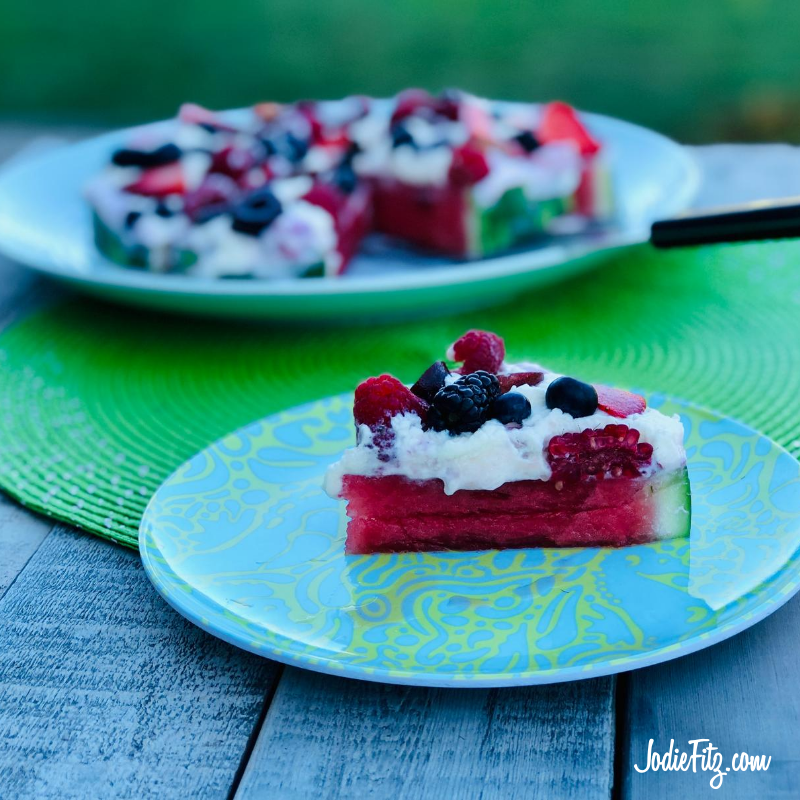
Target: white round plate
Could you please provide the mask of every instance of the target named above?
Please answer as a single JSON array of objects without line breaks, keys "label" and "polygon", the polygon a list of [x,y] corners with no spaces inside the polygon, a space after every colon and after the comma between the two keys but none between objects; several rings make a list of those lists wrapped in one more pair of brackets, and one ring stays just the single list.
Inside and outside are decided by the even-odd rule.
[{"label": "white round plate", "polygon": [[699,181],[697,168],[685,148],[654,132],[604,115],[585,114],[589,129],[606,145],[620,211],[618,224],[612,229],[541,244],[494,258],[463,262],[424,256],[402,249],[367,245],[366,252],[355,259],[347,275],[340,279],[301,279],[232,281],[157,274],[120,267],[105,259],[94,246],[91,214],[82,196],[83,187],[107,162],[112,151],[130,139],[131,129],[117,131],[16,163],[0,173],[0,251],[12,259],[94,295],[139,306],[215,316],[268,319],[350,321],[355,318],[444,313],[501,302],[525,290],[568,277],[596,265],[616,249],[648,241],[651,222],[683,211],[691,202]]}]

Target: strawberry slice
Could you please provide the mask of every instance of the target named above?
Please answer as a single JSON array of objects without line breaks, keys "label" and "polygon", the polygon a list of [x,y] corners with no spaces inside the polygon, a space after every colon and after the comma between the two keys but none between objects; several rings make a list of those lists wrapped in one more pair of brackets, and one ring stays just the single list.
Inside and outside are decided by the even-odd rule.
[{"label": "strawberry slice", "polygon": [[492,134],[493,120],[487,111],[481,106],[468,100],[462,104],[461,111],[461,115],[464,123],[471,137],[474,139],[484,143],[493,143],[497,139]]},{"label": "strawberry slice", "polygon": [[619,418],[624,418],[631,415],[644,412],[646,408],[646,400],[641,396],[625,390],[602,385],[594,385],[598,398],[598,408],[612,416]]},{"label": "strawberry slice", "polygon": [[396,104],[391,119],[391,124],[393,125],[403,119],[415,113],[422,108],[427,108],[431,107],[434,101],[430,94],[426,91],[421,89],[412,88],[402,91],[397,97]]},{"label": "strawberry slice", "polygon": [[185,103],[180,106],[178,116],[180,121],[188,124],[205,125],[210,126],[218,130],[233,133],[237,132],[236,128],[222,121],[218,115],[212,111],[194,103]]},{"label": "strawberry slice", "polygon": [[497,376],[500,385],[501,393],[505,393],[518,386],[526,385],[535,386],[542,382],[545,373],[536,371],[532,372],[529,371]]},{"label": "strawberry slice", "polygon": [[144,171],[137,180],[125,187],[125,191],[136,194],[154,197],[162,197],[172,194],[183,194],[187,191],[180,162],[176,162],[164,166],[152,168]]},{"label": "strawberry slice", "polygon": [[600,144],[587,130],[579,119],[575,110],[567,104],[562,102],[552,102],[545,106],[542,119],[536,134],[538,140],[542,143],[547,143],[559,141],[571,141],[578,145],[580,152],[584,155],[595,155],[600,149]]}]

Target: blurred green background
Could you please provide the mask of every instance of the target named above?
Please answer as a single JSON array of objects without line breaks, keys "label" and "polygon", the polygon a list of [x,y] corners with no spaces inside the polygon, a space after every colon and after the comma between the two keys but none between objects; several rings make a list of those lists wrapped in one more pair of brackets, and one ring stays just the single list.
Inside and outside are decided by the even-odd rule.
[{"label": "blurred green background", "polygon": [[800,7],[797,0],[569,0],[517,3],[488,0],[328,0],[139,0],[135,2],[39,0],[28,4],[3,0],[0,9],[0,119],[120,124],[171,115],[180,101],[189,99],[215,107],[231,107],[259,100],[338,96],[351,91],[385,95],[411,84],[436,89],[452,84],[492,96],[526,99],[564,98],[585,108],[630,118],[686,141],[799,139],[800,135],[800,58],[796,56]]}]

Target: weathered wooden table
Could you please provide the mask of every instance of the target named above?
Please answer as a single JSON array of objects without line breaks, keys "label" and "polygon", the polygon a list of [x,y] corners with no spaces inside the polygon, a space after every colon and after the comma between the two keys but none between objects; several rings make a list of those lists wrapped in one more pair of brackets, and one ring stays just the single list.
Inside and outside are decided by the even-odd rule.
[{"label": "weathered wooden table", "polygon": [[[460,798],[637,798],[705,797],[712,793],[709,772],[636,772],[647,763],[648,740],[663,754],[672,738],[682,751],[692,739],[710,739],[726,760],[741,751],[772,756],[768,772],[730,773],[719,793],[726,798],[800,798],[800,600],[795,600],[752,629],[710,649],[666,664],[614,677],[525,689],[475,690],[416,689],[339,679],[280,665],[232,648],[195,628],[160,600],[146,579],[137,554],[27,512],[8,500],[0,500],[0,798],[101,798]],[[800,186],[800,151],[785,146],[698,148],[697,152],[706,176],[698,206],[765,196],[797,194]],[[6,324],[44,293],[62,291],[7,262],[0,264],[0,324]],[[0,134],[0,160],[39,131],[19,128]]]}]

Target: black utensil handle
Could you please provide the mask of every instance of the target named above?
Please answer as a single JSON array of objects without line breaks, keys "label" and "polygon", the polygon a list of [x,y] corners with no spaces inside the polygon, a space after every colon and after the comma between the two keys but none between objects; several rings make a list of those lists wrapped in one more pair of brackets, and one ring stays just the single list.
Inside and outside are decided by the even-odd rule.
[{"label": "black utensil handle", "polygon": [[800,237],[800,196],[783,200],[760,201],[739,206],[692,213],[653,223],[651,231],[651,243],[657,248],[666,248],[725,242],[737,242]]}]

